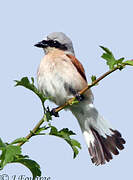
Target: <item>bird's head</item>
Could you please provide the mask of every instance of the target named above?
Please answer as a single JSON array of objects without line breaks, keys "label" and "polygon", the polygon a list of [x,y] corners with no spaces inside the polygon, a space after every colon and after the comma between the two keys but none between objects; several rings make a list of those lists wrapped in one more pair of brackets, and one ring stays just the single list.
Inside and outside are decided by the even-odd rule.
[{"label": "bird's head", "polygon": [[70,53],[74,55],[74,51],[73,47],[72,42],[69,37],[67,37],[64,33],[60,32],[54,32],[50,34],[49,34],[46,39],[41,41],[34,45],[39,48],[43,48],[45,52],[46,53],[47,53],[52,49],[56,48]]}]

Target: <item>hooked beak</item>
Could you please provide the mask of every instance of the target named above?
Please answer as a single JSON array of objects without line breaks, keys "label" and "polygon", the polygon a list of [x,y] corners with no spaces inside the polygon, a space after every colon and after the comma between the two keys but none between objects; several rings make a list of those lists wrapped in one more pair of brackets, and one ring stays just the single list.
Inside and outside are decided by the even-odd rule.
[{"label": "hooked beak", "polygon": [[44,41],[41,41],[34,45],[35,46],[39,48],[45,48],[49,46],[48,43],[48,41],[46,40],[42,40]]}]

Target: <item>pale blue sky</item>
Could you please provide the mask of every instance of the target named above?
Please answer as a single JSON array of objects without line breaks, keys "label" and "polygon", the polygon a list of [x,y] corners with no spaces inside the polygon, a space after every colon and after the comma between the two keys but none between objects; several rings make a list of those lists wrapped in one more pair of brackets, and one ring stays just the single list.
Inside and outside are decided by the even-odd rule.
[{"label": "pale blue sky", "polygon": [[[37,68],[44,52],[32,46],[48,34],[54,31],[61,31],[65,33],[72,39],[77,57],[84,65],[88,81],[92,74],[99,76],[107,70],[105,63],[100,57],[102,53],[98,45],[103,45],[111,49],[118,58],[123,56],[129,59],[133,58],[133,4],[132,0],[113,0],[109,1],[105,0],[81,0],[69,0],[65,1],[61,0],[52,1],[52,0],[47,1],[41,0],[36,1],[30,0],[13,0],[11,1],[5,0],[0,3],[0,58],[0,73],[1,91],[0,95],[1,119],[1,131],[0,136],[5,141],[10,141],[18,137],[25,136],[40,119],[42,115],[41,105],[39,99],[29,91],[21,87],[15,88],[13,80],[22,78],[23,76],[36,77]],[[132,81],[133,71],[133,67],[129,67],[121,72],[116,72],[101,82],[100,86],[92,88],[95,96],[95,104],[103,116],[107,119],[120,131],[127,142],[125,146],[125,150],[121,152],[119,156],[115,156],[111,162],[103,166],[96,167],[91,163],[87,148],[76,120],[70,112],[61,112],[59,119],[54,118],[54,125],[60,128],[66,127],[74,131],[78,135],[74,137],[82,144],[82,149],[75,160],[72,159],[72,150],[64,141],[58,138],[49,136],[43,137],[35,137],[23,146],[23,153],[28,155],[40,164],[42,172],[42,176],[50,176],[52,180],[63,180],[74,179],[78,180],[83,179],[87,180],[93,178],[93,180],[100,179],[104,180],[121,179],[121,180],[130,179],[132,175],[132,154],[133,144],[132,135],[133,117],[132,113],[133,101],[133,85]],[[13,175],[22,175],[31,176],[31,174],[27,169],[20,165],[13,164],[6,167],[0,174],[7,173],[10,177]],[[51,107],[56,106],[51,104]]]}]

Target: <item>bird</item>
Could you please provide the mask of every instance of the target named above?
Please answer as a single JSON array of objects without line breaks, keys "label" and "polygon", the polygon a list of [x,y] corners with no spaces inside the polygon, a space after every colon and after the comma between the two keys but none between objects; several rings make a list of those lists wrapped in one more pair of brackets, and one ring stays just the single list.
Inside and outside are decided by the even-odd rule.
[{"label": "bird", "polygon": [[[79,94],[79,91],[88,86],[87,80],[84,68],[80,61],[76,58],[74,50],[72,41],[67,35],[62,32],[52,32],[46,37],[41,41],[35,44],[35,46],[44,50],[44,56],[41,61],[37,71],[37,82],[39,91],[43,93],[45,96],[50,97],[50,100],[59,106],[63,105],[66,102],[72,97],[76,97],[79,102],[67,107],[77,119],[83,135],[91,158],[92,163],[97,166],[102,165],[109,161],[113,159],[113,155],[118,155],[120,150],[124,149],[124,145],[126,142],[119,131],[112,127],[110,123],[102,117],[97,109],[94,105],[94,97],[90,88],[82,95]],[[55,112],[53,107],[52,115],[59,116]]]}]

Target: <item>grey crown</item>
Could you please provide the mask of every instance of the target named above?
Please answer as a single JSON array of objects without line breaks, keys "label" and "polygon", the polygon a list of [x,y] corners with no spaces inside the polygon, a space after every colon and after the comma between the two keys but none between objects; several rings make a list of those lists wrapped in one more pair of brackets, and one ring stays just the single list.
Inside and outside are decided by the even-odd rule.
[{"label": "grey crown", "polygon": [[64,33],[60,32],[54,32],[52,33],[47,36],[47,40],[55,40],[64,45],[67,47],[67,51],[73,54],[74,55],[75,54],[74,51],[72,42],[69,37],[67,37]]}]

